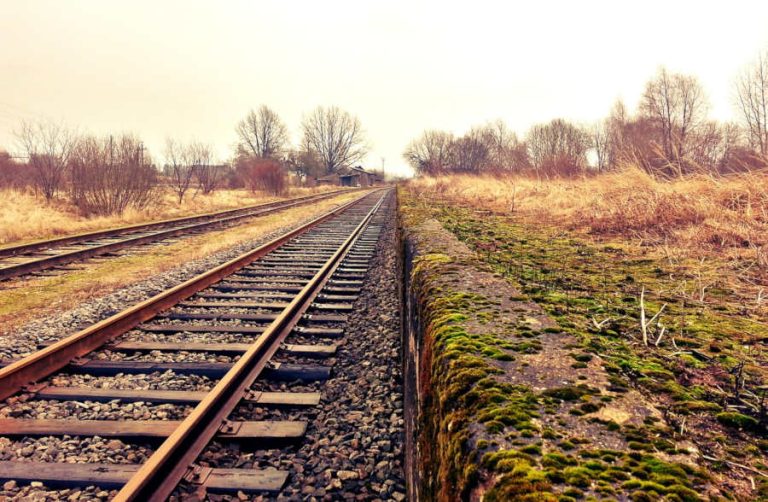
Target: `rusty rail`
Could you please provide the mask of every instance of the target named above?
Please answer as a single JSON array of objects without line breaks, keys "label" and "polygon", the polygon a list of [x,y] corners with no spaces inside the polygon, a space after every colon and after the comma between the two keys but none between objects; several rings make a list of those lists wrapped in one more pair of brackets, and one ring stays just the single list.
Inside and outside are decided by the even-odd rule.
[{"label": "rusty rail", "polygon": [[4,399],[22,390],[27,386],[40,380],[63,368],[72,361],[98,348],[111,339],[129,330],[220,280],[269,253],[291,239],[306,232],[317,225],[342,212],[361,201],[366,194],[346,204],[334,209],[307,223],[253,250],[246,253],[123,311],[69,336],[43,349],[0,369],[0,399]]},{"label": "rusty rail", "polygon": [[155,221],[151,222],[135,224],[76,234],[49,239],[39,240],[23,244],[6,246],[0,246],[0,257],[13,256],[65,244],[74,244],[94,239],[115,236],[125,233],[154,229],[170,225],[199,222],[247,213],[264,209],[271,209],[281,205],[297,202],[310,202],[317,199],[326,198],[355,191],[354,190],[338,190],[281,200],[239,208]]},{"label": "rusty rail", "polygon": [[[166,230],[159,230],[149,235],[133,236],[127,235],[125,239],[115,242],[88,247],[0,268],[0,281],[84,259],[104,254],[128,247],[140,245],[189,233],[204,228],[222,226],[246,219],[259,216],[329,198],[339,194],[339,191],[330,193],[277,202],[251,208],[245,213],[243,209],[233,210],[241,214],[170,228]],[[61,238],[56,240],[56,245],[64,243],[69,239],[77,239],[81,242],[85,239],[101,233],[101,237],[118,236],[126,232],[129,227],[122,227],[117,229]],[[172,219],[165,222],[160,222],[135,226],[132,231],[139,231],[143,228],[147,229],[167,225]],[[25,246],[43,246],[54,241],[39,241]],[[200,216],[195,219],[205,218],[208,216]],[[20,246],[12,249],[25,247]]]},{"label": "rusty rail", "polygon": [[321,290],[383,202],[381,198],[339,248],[256,341],[171,435],[142,466],[116,496],[114,501],[164,501],[169,497],[178,484],[190,471],[191,465],[218,432],[238,427],[236,423],[227,423],[226,419],[264,368],[281,343],[299,321],[306,310]]}]

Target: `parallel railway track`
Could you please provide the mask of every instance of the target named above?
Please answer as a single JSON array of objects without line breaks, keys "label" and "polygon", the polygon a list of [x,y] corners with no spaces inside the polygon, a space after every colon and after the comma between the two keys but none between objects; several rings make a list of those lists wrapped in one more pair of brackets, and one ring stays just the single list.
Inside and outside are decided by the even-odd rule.
[{"label": "parallel railway track", "polygon": [[[238,407],[312,407],[323,398],[319,392],[276,392],[261,384],[269,380],[318,382],[331,377],[332,366],[320,363],[335,354],[334,338],[344,337],[344,325],[365,278],[384,219],[382,207],[391,203],[391,191],[377,191],[336,209],[252,251],[19,360],[7,362],[0,371],[0,399],[44,399],[67,403],[104,402],[124,406],[134,403],[151,403],[180,407],[171,411],[177,420],[87,420],[35,418],[0,418],[0,437],[97,436],[156,446],[144,464],[81,464],[0,461],[0,481],[41,482],[51,486],[97,486],[120,489],[115,500],[165,500],[173,493],[236,492],[278,494],[289,476],[282,470],[212,469],[195,462],[213,441],[245,443],[257,449],[301,440],[308,423],[295,420],[238,421]],[[84,386],[70,385],[84,374],[102,383],[116,375],[145,374],[159,370],[210,382],[208,389],[132,388],[116,385]]]},{"label": "parallel railway track", "polygon": [[103,230],[39,241],[14,246],[0,247],[0,280],[4,280],[41,272],[90,258],[109,254],[127,248],[160,241],[167,239],[238,224],[249,218],[266,215],[290,208],[309,204],[347,192],[344,190],[330,192],[224,211]]}]

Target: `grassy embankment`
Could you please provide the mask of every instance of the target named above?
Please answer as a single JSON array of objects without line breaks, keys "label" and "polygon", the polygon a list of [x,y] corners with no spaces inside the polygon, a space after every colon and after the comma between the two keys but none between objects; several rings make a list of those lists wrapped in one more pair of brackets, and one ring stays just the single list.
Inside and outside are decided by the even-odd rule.
[{"label": "grassy embankment", "polygon": [[[594,496],[595,480],[603,480],[605,497],[618,487],[609,481],[616,468],[632,474],[621,488],[641,501],[658,497],[690,499],[694,476],[704,475],[722,492],[743,499],[766,495],[765,387],[766,361],[761,349],[768,337],[763,289],[768,285],[764,248],[768,234],[768,200],[765,177],[752,176],[727,180],[691,179],[662,184],[634,171],[585,180],[540,183],[529,180],[497,180],[462,177],[414,180],[407,189],[411,208],[436,218],[499,274],[542,308],[573,341],[572,369],[585,369],[596,358],[608,375],[610,394],[596,400],[588,388],[558,396],[538,396],[520,388],[505,389],[497,399],[510,402],[518,417],[501,423],[502,428],[519,420],[522,432],[538,429],[537,436],[548,433],[528,424],[553,397],[583,402],[569,411],[626,435],[627,453],[580,451],[581,459],[560,451],[541,452],[541,444],[526,442],[523,447],[485,449],[485,464],[516,483],[526,480],[525,489],[547,493],[550,486],[566,486],[553,491],[577,496],[588,488]],[[637,389],[663,413],[662,422],[638,427],[600,418],[600,409],[621,394]],[[662,476],[643,461],[644,455],[674,455],[682,441],[691,442],[706,473],[690,472],[676,481]],[[529,335],[524,352],[539,352],[546,360],[545,332],[526,330]],[[497,344],[485,351],[502,350],[502,356],[514,357],[520,346]],[[496,413],[480,413],[488,428],[499,427]],[[645,315],[647,344],[643,340],[641,321]],[[515,494],[515,483],[499,487]],[[463,348],[476,350],[477,342]]]},{"label": "grassy embankment", "polygon": [[148,246],[125,255],[102,260],[92,260],[83,265],[81,269],[57,276],[9,281],[0,289],[0,334],[7,333],[31,318],[38,318],[69,309],[90,298],[107,294],[120,288],[172,269],[188,261],[208,256],[247,240],[258,238],[309,217],[317,216],[353,199],[359,197],[361,193],[348,193],[311,204],[256,218],[238,226],[183,239],[165,246]]},{"label": "grassy embankment", "polygon": [[[2,189],[0,193],[0,245],[20,244],[24,242],[153,221],[194,215],[265,203],[284,198],[246,190],[220,190],[208,195],[188,193],[182,204],[178,204],[176,196],[168,189],[160,189],[151,203],[145,208],[141,210],[130,208],[118,216],[87,217],[78,213],[77,209],[68,201],[61,199],[46,203],[43,198],[30,192],[7,189]],[[325,186],[312,188],[292,188],[286,197],[296,197],[331,190],[337,188]]]}]

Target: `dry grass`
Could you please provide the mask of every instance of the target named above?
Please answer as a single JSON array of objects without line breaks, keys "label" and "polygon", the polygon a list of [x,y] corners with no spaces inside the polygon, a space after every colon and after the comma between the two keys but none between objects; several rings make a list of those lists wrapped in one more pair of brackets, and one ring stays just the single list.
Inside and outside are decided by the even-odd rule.
[{"label": "dry grass", "polygon": [[537,180],[526,178],[509,178],[475,177],[463,175],[414,179],[409,183],[423,201],[435,198],[511,216],[526,225],[546,226],[583,235],[589,239],[623,249],[631,255],[668,264],[678,273],[678,292],[703,301],[708,289],[718,285],[731,291],[731,302],[752,306],[763,313],[768,305],[768,175],[756,173],[725,178],[695,177],[672,181],[660,181],[635,168],[620,172],[582,179]]},{"label": "dry grass", "polygon": [[239,226],[183,239],[166,246],[148,246],[132,253],[99,262],[95,261],[88,262],[82,270],[51,277],[19,280],[5,283],[0,291],[0,337],[33,318],[40,318],[75,307],[80,303],[96,296],[106,295],[122,287],[154,276],[189,261],[208,256],[247,240],[257,238],[304,219],[322,214],[361,195],[357,193],[347,193],[311,205],[289,209],[261,217]]},{"label": "dry grass", "polygon": [[573,229],[584,230],[597,235],[632,237],[654,245],[672,245],[682,248],[704,248],[708,250],[743,249],[764,260],[768,241],[768,174],[753,174],[724,178],[696,177],[668,182],[656,180],[639,169],[626,169],[620,172],[582,179],[564,179],[540,181],[527,178],[511,178],[479,177],[460,175],[435,178],[421,178],[411,181],[412,187],[428,195],[448,198],[499,213],[517,213]]},{"label": "dry grass", "polygon": [[[281,198],[245,190],[220,190],[208,195],[188,196],[180,206],[170,190],[161,190],[155,198],[150,206],[143,210],[128,210],[122,216],[100,217],[84,217],[78,213],[74,206],[63,200],[58,200],[48,204],[42,198],[31,193],[8,189],[0,190],[0,245],[23,242],[131,224],[204,213],[269,202]],[[331,190],[337,187],[325,187],[312,188],[292,188],[288,197],[293,197]]]}]

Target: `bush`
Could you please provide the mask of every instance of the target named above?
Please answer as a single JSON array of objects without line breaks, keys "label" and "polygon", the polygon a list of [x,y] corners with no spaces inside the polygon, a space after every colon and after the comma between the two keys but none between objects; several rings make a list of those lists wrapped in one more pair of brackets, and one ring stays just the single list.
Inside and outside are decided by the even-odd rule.
[{"label": "bush", "polygon": [[285,169],[278,161],[271,159],[264,159],[251,157],[239,160],[237,170],[246,187],[253,191],[260,190],[273,195],[281,195],[285,193],[287,189],[287,177]]},{"label": "bush", "polygon": [[28,165],[20,163],[14,161],[7,152],[0,151],[0,188],[6,188],[23,189],[34,185],[34,177]]},{"label": "bush", "polygon": [[121,214],[128,207],[142,209],[150,200],[155,186],[157,174],[155,169],[144,154],[142,144],[135,136],[123,135],[116,138],[101,138],[89,137],[83,138],[73,152],[69,163],[71,179],[71,200],[83,214],[96,214],[100,215]]}]

